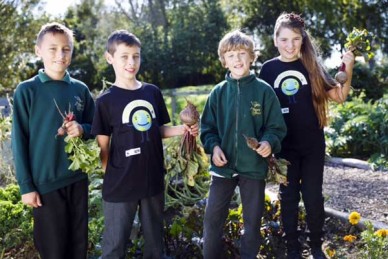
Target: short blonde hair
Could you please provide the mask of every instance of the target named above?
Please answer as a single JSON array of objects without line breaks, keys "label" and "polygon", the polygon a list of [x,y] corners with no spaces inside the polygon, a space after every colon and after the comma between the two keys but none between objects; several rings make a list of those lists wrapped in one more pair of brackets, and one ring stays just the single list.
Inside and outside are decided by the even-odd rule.
[{"label": "short blonde hair", "polygon": [[248,51],[249,54],[254,62],[256,61],[257,55],[255,51],[255,46],[254,42],[252,38],[246,34],[238,30],[235,30],[228,33],[223,37],[219,43],[218,49],[218,53],[219,59],[224,67],[225,63],[224,54],[229,51],[244,49],[244,50]]},{"label": "short blonde hair", "polygon": [[56,22],[51,22],[53,23],[48,23],[43,25],[40,30],[37,36],[36,43],[37,47],[38,45],[39,47],[42,42],[43,38],[47,33],[51,33],[56,34],[56,33],[63,34],[67,36],[70,42],[72,48],[74,45],[74,40],[73,31],[65,26],[61,24]]}]

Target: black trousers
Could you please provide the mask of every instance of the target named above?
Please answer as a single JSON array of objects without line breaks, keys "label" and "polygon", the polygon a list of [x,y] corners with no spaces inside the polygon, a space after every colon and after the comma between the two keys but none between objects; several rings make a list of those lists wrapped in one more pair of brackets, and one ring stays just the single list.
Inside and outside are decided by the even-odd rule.
[{"label": "black trousers", "polygon": [[288,168],[287,176],[289,184],[286,186],[280,184],[281,212],[281,216],[288,246],[298,246],[298,216],[300,199],[302,198],[306,211],[306,219],[310,241],[314,244],[320,244],[323,236],[323,230],[325,214],[324,211],[324,200],[322,192],[325,149],[324,135],[321,133],[315,134],[313,138],[300,138],[298,143],[293,143],[294,149],[288,146],[284,146],[279,156],[288,160],[291,164]]},{"label": "black trousers", "polygon": [[46,194],[41,195],[41,199],[43,206],[33,209],[34,225],[34,243],[42,259],[84,259],[87,257],[88,237],[88,181],[85,179],[83,180]]}]

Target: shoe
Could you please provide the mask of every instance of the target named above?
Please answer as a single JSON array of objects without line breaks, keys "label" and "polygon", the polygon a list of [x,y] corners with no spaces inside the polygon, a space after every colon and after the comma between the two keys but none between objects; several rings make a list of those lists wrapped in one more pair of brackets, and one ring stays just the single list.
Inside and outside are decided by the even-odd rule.
[{"label": "shoe", "polygon": [[322,247],[312,247],[311,250],[311,255],[313,259],[327,259],[327,258],[323,252],[321,248]]},{"label": "shoe", "polygon": [[294,250],[288,250],[287,253],[287,257],[285,258],[290,259],[300,259],[302,258],[300,254],[300,251],[296,249],[292,249]]}]

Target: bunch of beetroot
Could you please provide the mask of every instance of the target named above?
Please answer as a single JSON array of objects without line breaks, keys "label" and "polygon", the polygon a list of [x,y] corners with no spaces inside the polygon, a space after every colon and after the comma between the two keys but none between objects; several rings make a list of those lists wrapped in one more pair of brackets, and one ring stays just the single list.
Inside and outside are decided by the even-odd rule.
[{"label": "bunch of beetroot", "polygon": [[[285,185],[286,186],[288,185],[287,176],[287,166],[290,165],[290,162],[286,160],[281,158],[277,159],[272,153],[270,156],[266,157],[268,164],[269,170],[268,181],[270,181]],[[256,150],[260,145],[259,141],[255,138],[253,137],[249,137],[243,134],[244,137],[249,148]]]},{"label": "bunch of beetroot", "polygon": [[65,126],[68,122],[76,120],[76,116],[75,115],[71,110],[70,104],[69,106],[69,110],[67,111],[63,114],[60,109],[55,99],[54,98],[54,102],[57,109],[63,119],[63,122],[60,128],[58,129],[56,137],[65,135],[66,131],[66,127]]},{"label": "bunch of beetroot", "polygon": [[[187,159],[191,159],[193,152],[197,152],[197,148],[196,137],[192,136],[189,132],[186,131],[181,140],[180,147],[180,154]],[[196,106],[186,99],[187,104],[185,108],[179,114],[181,122],[186,125],[191,126],[197,123],[198,123],[200,117],[199,113],[196,108]]]},{"label": "bunch of beetroot", "polygon": [[[363,56],[367,62],[374,55],[371,50],[371,46],[370,44],[372,37],[366,29],[360,30],[356,28],[353,28],[353,30],[347,37],[347,41],[345,44],[345,48],[353,52],[355,56]],[[338,71],[335,76],[335,78],[342,86],[349,79],[345,71],[346,67],[344,63],[342,63]]]}]

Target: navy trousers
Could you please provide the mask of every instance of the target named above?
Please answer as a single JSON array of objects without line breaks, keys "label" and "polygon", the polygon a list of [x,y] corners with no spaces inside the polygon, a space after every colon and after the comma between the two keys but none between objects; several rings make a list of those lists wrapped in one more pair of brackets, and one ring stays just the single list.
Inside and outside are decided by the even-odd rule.
[{"label": "navy trousers", "polygon": [[260,232],[261,220],[264,208],[265,180],[254,180],[239,176],[229,179],[220,177],[212,176],[212,180],[204,217],[204,242],[203,251],[204,259],[216,259],[225,258],[223,254],[224,249],[222,239],[225,222],[229,211],[231,199],[234,193],[235,188],[239,185],[243,212],[244,233],[241,239],[241,246],[240,253],[242,259],[255,259],[259,251],[261,236]]},{"label": "navy trousers", "polygon": [[75,259],[83,259],[87,258],[88,237],[88,181],[85,179],[83,180],[46,194],[41,195],[41,199],[43,206],[33,209],[34,225],[33,233],[35,245],[42,259],[66,259],[70,258]]},{"label": "navy trousers", "polygon": [[319,245],[323,236],[323,228],[325,215],[324,210],[324,200],[322,192],[324,163],[325,151],[325,145],[323,131],[322,134],[318,133],[311,141],[306,141],[302,135],[297,144],[293,143],[293,148],[284,144],[279,157],[287,159],[291,164],[288,168],[287,176],[288,182],[288,186],[280,185],[281,208],[281,216],[288,246],[298,246],[298,206],[301,199],[302,198],[306,211],[306,219],[310,241]]}]

